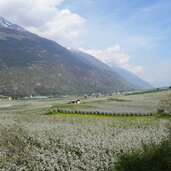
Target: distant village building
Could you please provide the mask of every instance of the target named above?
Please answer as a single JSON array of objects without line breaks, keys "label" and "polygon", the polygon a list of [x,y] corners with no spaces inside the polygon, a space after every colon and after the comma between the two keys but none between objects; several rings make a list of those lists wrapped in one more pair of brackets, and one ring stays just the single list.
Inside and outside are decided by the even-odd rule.
[{"label": "distant village building", "polygon": [[79,100],[70,101],[69,104],[80,104],[80,100],[78,99]]},{"label": "distant village building", "polygon": [[84,98],[87,98],[89,96],[86,94],[84,94]]}]

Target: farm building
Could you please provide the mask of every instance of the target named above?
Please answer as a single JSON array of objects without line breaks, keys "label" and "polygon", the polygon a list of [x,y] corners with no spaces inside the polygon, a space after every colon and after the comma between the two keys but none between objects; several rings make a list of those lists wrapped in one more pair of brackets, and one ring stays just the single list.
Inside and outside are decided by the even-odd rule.
[{"label": "farm building", "polygon": [[70,101],[69,104],[80,104],[80,100],[78,99],[79,100]]}]

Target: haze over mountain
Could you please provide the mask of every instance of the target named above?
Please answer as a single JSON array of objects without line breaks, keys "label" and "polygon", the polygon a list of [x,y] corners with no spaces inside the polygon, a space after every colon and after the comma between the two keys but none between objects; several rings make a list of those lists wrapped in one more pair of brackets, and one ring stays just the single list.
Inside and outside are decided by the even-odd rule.
[{"label": "haze over mountain", "polygon": [[108,71],[112,72],[112,71],[116,73],[121,77],[126,80],[129,84],[131,84],[134,89],[139,90],[143,90],[152,88],[152,86],[148,83],[141,79],[137,76],[129,71],[122,68],[118,66],[113,65],[111,66],[106,65],[106,64],[99,60],[95,57],[91,55],[76,49],[71,49],[74,54],[79,56],[80,57],[81,55],[81,59],[84,60],[88,61],[89,64],[93,64],[93,65],[102,69],[108,70]]},{"label": "haze over mountain", "polygon": [[123,78],[135,87],[135,89],[144,90],[153,88],[151,85],[137,76],[129,71],[117,66],[109,66]]},{"label": "haze over mountain", "polygon": [[22,27],[11,23],[4,18],[0,16],[0,94],[20,95],[41,94],[47,94],[45,95],[54,94],[66,94],[81,93],[104,92],[124,91],[131,90],[139,89],[139,87],[131,84],[122,77],[108,66],[104,64],[96,59],[92,57],[81,54],[75,53],[63,47],[57,43],[53,41],[40,37],[26,30]]}]

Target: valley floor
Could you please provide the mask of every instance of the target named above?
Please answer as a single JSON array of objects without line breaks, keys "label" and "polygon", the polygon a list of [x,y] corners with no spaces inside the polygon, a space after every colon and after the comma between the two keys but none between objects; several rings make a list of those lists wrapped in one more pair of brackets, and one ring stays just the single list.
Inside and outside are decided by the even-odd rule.
[{"label": "valley floor", "polygon": [[11,170],[25,170],[68,171],[79,171],[83,170],[88,171],[94,171],[98,170],[105,171],[112,169],[118,156],[128,150],[137,148],[141,148],[142,142],[147,144],[152,142],[159,143],[163,138],[167,136],[166,125],[169,121],[171,117],[149,116],[106,116],[73,114],[59,114],[47,115],[50,107],[54,106],[67,109],[88,110],[99,110],[116,112],[120,113],[127,112],[151,112],[155,113],[157,109],[160,98],[161,99],[171,92],[171,91],[165,91],[161,92],[126,96],[111,97],[89,98],[86,99],[82,98],[80,105],[72,105],[70,106],[66,103],[72,99],[55,99],[33,100],[0,101],[0,170],[4,171]]}]

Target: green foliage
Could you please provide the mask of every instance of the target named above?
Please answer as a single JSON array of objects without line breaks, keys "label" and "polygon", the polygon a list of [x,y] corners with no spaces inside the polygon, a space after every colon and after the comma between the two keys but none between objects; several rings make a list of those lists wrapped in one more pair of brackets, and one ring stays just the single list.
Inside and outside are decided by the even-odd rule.
[{"label": "green foliage", "polygon": [[74,108],[59,108],[53,107],[51,108],[50,108],[48,113],[46,113],[51,115],[58,114],[80,114],[85,115],[83,114],[90,115],[99,115],[114,116],[152,116],[152,113],[127,113],[123,112],[118,114],[116,113],[109,112],[99,111],[86,111],[81,108],[79,110],[79,107],[76,111]]},{"label": "green foliage", "polygon": [[146,144],[142,143],[142,148],[140,149],[135,149],[131,151],[128,151],[120,155],[118,158],[114,168],[111,170],[118,171],[170,171],[171,169],[171,129],[169,126],[168,136],[167,138],[162,140],[159,144],[154,143]]},{"label": "green foliage", "polygon": [[58,114],[80,114],[93,115],[97,115],[114,116],[151,116],[154,114],[150,112],[148,113],[142,113],[144,112],[138,113],[124,112],[120,113],[110,112],[106,112],[98,110],[96,111],[92,110],[92,112],[90,109],[86,111],[84,107],[85,106],[77,105],[75,107],[71,105],[71,107],[67,106],[66,108],[65,103],[64,105],[56,106],[52,106],[49,110],[48,114],[53,114],[51,115]]},{"label": "green foliage", "polygon": [[158,112],[163,112],[168,114],[171,115],[171,95],[170,93],[167,97],[161,100],[160,101],[159,105]]},{"label": "green foliage", "polygon": [[108,99],[108,100],[112,101],[123,102],[127,102],[131,100],[120,99],[113,97],[109,98]]}]

